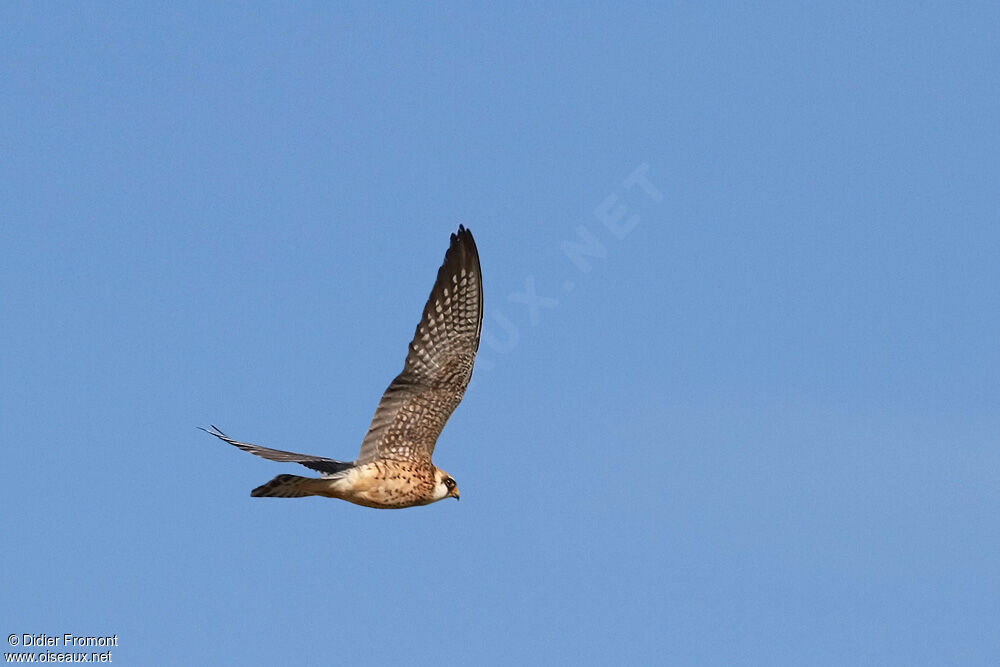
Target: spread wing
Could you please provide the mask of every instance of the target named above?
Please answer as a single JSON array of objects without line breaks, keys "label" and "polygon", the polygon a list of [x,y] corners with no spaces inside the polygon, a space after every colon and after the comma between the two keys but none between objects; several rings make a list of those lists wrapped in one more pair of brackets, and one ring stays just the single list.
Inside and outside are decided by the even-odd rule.
[{"label": "spread wing", "polygon": [[353,463],[346,463],[323,457],[272,449],[234,440],[213,425],[208,429],[200,429],[236,447],[253,454],[273,461],[298,463],[316,471],[330,474],[337,473],[352,467]]},{"label": "spread wing", "polygon": [[481,274],[478,253],[472,234],[460,224],[457,234],[451,234],[450,245],[410,345],[403,370],[387,388],[377,408],[355,464],[360,465],[381,459],[429,462],[437,439],[448,419],[461,400],[471,377],[475,356],[479,345],[483,307]]}]

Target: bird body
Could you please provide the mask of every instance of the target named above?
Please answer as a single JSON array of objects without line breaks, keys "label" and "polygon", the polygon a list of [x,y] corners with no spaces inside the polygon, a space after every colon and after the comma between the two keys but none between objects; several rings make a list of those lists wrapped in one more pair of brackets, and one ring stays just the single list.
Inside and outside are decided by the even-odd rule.
[{"label": "bird body", "polygon": [[455,494],[443,480],[449,478],[447,474],[433,466],[427,466],[409,462],[379,461],[360,466],[353,466],[342,473],[318,478],[312,478],[286,474],[277,476],[269,482],[251,491],[252,497],[300,497],[312,495],[342,499],[363,506],[381,509],[394,509],[429,504]]},{"label": "bird body", "polygon": [[435,444],[446,422],[462,398],[470,380],[481,331],[483,306],[481,273],[477,248],[470,232],[461,226],[453,236],[409,348],[404,368],[384,392],[355,462],[344,462],[318,456],[273,449],[237,441],[213,426],[205,431],[234,446],[269,460],[298,463],[323,474],[318,478],[281,474],[250,492],[253,497],[292,497],[319,496],[342,499],[366,507],[389,509],[425,505],[449,497],[460,498],[454,479],[430,461]]}]

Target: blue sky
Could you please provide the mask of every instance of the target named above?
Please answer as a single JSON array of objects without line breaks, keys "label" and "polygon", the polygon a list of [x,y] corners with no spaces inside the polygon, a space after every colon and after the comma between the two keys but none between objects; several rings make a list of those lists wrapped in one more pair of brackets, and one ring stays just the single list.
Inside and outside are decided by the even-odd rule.
[{"label": "blue sky", "polygon": [[[997,192],[1000,160],[999,12],[994,5],[678,6],[299,4],[6,4],[0,10],[0,438],[4,453],[1,631],[8,634],[117,634],[116,664],[752,664],[995,664],[1000,651],[1000,480],[1000,282]],[[434,461],[458,479],[463,500],[392,513],[321,499],[250,499],[249,490],[279,473],[305,470],[252,458],[195,429],[213,423],[242,440],[345,459],[354,458],[381,391],[397,372],[451,232],[461,223],[474,230],[484,270],[487,320],[474,383],[440,439]]]}]

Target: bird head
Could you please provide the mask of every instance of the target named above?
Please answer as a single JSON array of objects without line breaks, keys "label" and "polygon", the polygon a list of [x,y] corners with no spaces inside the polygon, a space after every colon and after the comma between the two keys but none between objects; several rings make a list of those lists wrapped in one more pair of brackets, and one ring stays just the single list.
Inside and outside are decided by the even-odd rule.
[{"label": "bird head", "polygon": [[454,497],[457,501],[459,498],[459,493],[456,482],[449,474],[442,470],[436,468],[435,477],[435,488],[434,492],[435,500],[440,500],[449,497]]}]

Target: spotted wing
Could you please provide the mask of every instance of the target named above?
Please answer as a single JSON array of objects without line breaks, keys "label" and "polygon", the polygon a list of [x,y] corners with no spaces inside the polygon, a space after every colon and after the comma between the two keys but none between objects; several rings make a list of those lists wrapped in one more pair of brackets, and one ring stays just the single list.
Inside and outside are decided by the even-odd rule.
[{"label": "spotted wing", "polygon": [[478,349],[482,322],[483,298],[479,256],[472,234],[460,225],[458,232],[451,235],[450,245],[409,347],[403,371],[395,378],[383,395],[361,447],[357,465],[381,459],[429,462],[437,439],[448,419],[461,400],[471,377],[475,356]]},{"label": "spotted wing", "polygon": [[211,426],[210,429],[201,429],[206,432],[242,450],[273,461],[298,463],[312,469],[323,473],[334,474],[352,467],[353,463],[346,463],[323,457],[272,449],[247,443],[237,441],[223,433],[216,426]]}]

